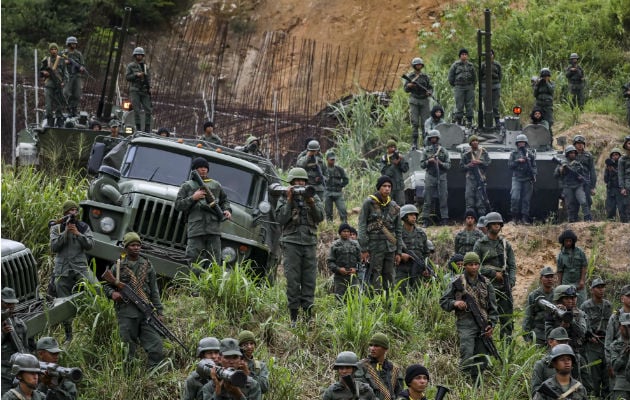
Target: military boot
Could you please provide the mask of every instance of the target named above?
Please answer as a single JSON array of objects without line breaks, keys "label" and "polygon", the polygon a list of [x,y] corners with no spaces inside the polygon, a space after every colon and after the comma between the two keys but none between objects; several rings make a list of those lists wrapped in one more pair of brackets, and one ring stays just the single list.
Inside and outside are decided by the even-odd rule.
[{"label": "military boot", "polygon": [[456,118],[455,121],[456,124],[460,126],[462,126],[462,118]]},{"label": "military boot", "polygon": [[54,119],[52,115],[47,115],[46,118],[46,125],[49,127],[54,127],[55,120]]},{"label": "military boot", "polygon": [[71,342],[73,338],[73,333],[72,322],[64,322],[65,339],[64,343],[67,344]]},{"label": "military boot", "polygon": [[418,134],[417,132],[413,134],[413,137],[412,150],[416,150],[418,147]]},{"label": "military boot", "polygon": [[295,328],[297,324],[298,314],[299,310],[297,309],[290,309],[290,320],[291,320],[290,324],[291,328]]},{"label": "military boot", "polygon": [[441,221],[441,225],[444,226],[448,226],[450,222],[448,218],[442,218]]},{"label": "military boot", "polygon": [[64,117],[57,117],[55,121],[55,126],[60,128],[64,126]]}]

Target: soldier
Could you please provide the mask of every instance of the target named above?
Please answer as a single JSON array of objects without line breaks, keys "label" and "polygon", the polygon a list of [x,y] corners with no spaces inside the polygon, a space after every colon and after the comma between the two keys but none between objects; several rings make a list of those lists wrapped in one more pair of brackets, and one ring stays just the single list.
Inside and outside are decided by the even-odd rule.
[{"label": "soldier", "polygon": [[361,262],[361,250],[359,244],[354,240],[350,240],[350,226],[346,223],[342,223],[339,227],[338,232],[340,237],[332,243],[327,260],[329,269],[334,275],[334,294],[341,302],[348,287],[358,285],[357,275],[358,271],[358,267]]},{"label": "soldier", "polygon": [[485,236],[487,233],[486,220],[486,216],[484,215],[485,216],[480,216],[477,225],[477,229],[479,229]]},{"label": "soldier", "polygon": [[386,358],[390,344],[389,339],[384,333],[377,332],[369,339],[369,353],[368,357],[359,361],[355,373],[356,379],[360,382],[367,383],[373,390],[376,398],[380,400],[393,399],[401,392],[404,386],[402,372],[401,368]]},{"label": "soldier", "polygon": [[141,47],[136,47],[132,53],[134,60],[126,66],[126,79],[129,83],[129,94],[134,113],[134,120],[137,132],[142,130],[140,111],[144,110],[145,121],[144,128],[144,132],[151,132],[152,107],[151,94],[151,76],[150,69],[144,61],[145,55],[145,50]]},{"label": "soldier", "polygon": [[525,312],[525,316],[522,323],[522,328],[525,333],[524,338],[527,342],[531,342],[534,336],[536,345],[544,346],[546,342],[545,327],[546,308],[538,304],[537,300],[541,297],[550,302],[553,302],[553,291],[555,284],[555,274],[551,266],[544,266],[540,273],[540,286],[528,295]]},{"label": "soldier", "polygon": [[423,139],[429,131],[436,129],[437,125],[441,124],[445,122],[444,115],[444,110],[441,105],[437,104],[431,108],[430,117],[425,120],[424,124]]},{"label": "soldier", "polygon": [[[501,86],[502,74],[502,67],[495,59],[495,53],[493,49],[490,50],[492,64],[491,69],[492,95],[492,111],[495,122],[495,126],[499,126],[500,114],[500,109],[499,111],[500,103]],[[486,74],[486,64],[484,60],[481,65],[480,74],[481,90],[483,95],[485,96]]]},{"label": "soldier", "polygon": [[559,236],[558,240],[561,245],[561,249],[557,259],[558,284],[571,285],[575,286],[578,292],[578,307],[586,300],[585,280],[588,267],[588,260],[582,249],[576,246],[577,236],[572,230],[567,229]]},{"label": "soldier", "polygon": [[104,203],[112,204],[120,206],[122,203],[122,196],[118,184],[120,177],[120,171],[112,167],[103,164],[99,169],[99,174],[98,178],[92,181],[88,189],[88,198],[91,200]]},{"label": "soldier", "polygon": [[11,369],[12,374],[16,376],[18,383],[16,387],[3,394],[2,400],[43,400],[48,397],[37,389],[39,380],[40,368],[39,362],[36,357],[30,354],[20,354],[18,353],[14,359]]},{"label": "soldier", "polygon": [[[436,130],[431,130],[427,135],[428,142],[425,146],[421,159],[420,164],[422,168],[426,169],[424,198],[423,213],[422,211],[423,225],[425,228],[429,226],[430,213],[432,212],[434,197],[438,198],[442,226],[449,224],[448,203],[448,195],[447,172],[450,168],[451,163],[448,151],[439,144],[440,132]],[[437,190],[437,196],[433,195]]]},{"label": "soldier", "polygon": [[570,63],[566,69],[565,74],[567,79],[570,96],[570,103],[573,108],[578,107],[583,110],[585,102],[584,90],[585,86],[585,80],[584,71],[578,63],[579,58],[577,53],[571,53],[569,59]]},{"label": "soldier", "polygon": [[319,142],[316,140],[312,140],[308,145],[306,154],[297,160],[296,166],[303,169],[307,172],[308,178],[307,184],[313,186],[319,199],[324,199],[324,191],[325,177],[324,172],[325,166],[320,152],[321,148]]},{"label": "soldier", "polygon": [[472,209],[466,209],[465,216],[464,229],[458,232],[457,233],[454,239],[454,247],[455,253],[464,254],[473,250],[475,242],[484,236],[483,232],[476,228],[477,213]]},{"label": "soldier", "polygon": [[313,306],[317,273],[317,226],[324,218],[324,210],[320,199],[316,194],[312,195],[294,193],[296,189],[304,188],[309,177],[306,171],[301,168],[292,168],[288,174],[288,180],[291,186],[287,190],[286,197],[279,198],[276,210],[277,221],[283,227],[281,241],[283,247],[284,267],[287,284],[286,292],[292,327],[296,326],[299,310],[301,306],[307,320],[311,319],[311,310]]},{"label": "soldier", "polygon": [[[40,376],[38,390],[46,395],[46,399],[65,400],[74,400],[78,398],[77,388],[75,383],[70,380],[61,377],[51,376],[46,373]],[[37,350],[37,357],[41,362],[50,363],[58,365],[60,353],[62,352],[57,341],[52,337],[42,337],[37,342],[36,348]]]},{"label": "soldier", "polygon": [[607,323],[605,342],[604,341],[606,362],[609,367],[610,386],[614,388],[615,375],[612,368],[611,351],[612,343],[619,338],[620,316],[625,313],[630,313],[630,285],[626,285],[622,287],[620,294],[621,307],[613,312]]},{"label": "soldier", "polygon": [[626,153],[620,158],[619,163],[618,173],[620,192],[623,197],[623,206],[625,213],[625,222],[630,221],[630,134],[624,138],[623,146],[622,146]]},{"label": "soldier", "polygon": [[347,212],[342,189],[348,185],[349,180],[344,169],[336,164],[336,154],[332,151],[328,151],[326,155],[327,164],[324,170],[325,178],[325,187],[324,202],[326,215],[326,219],[331,223],[333,220],[333,202],[335,205],[342,223],[347,223]]},{"label": "soldier", "polygon": [[513,310],[513,306],[512,289],[516,282],[516,264],[514,252],[510,243],[500,233],[504,223],[501,214],[496,212],[492,212],[486,215],[486,225],[488,229],[487,235],[478,240],[475,244],[473,250],[480,258],[482,265],[480,270],[480,274],[487,278],[494,288],[496,294],[498,311],[500,316],[499,320],[501,324],[500,333],[501,338],[507,337],[507,340],[511,340],[513,328],[513,322],[512,318]]},{"label": "soldier", "polygon": [[344,351],[338,354],[333,367],[337,372],[339,376],[339,380],[327,388],[322,397],[323,400],[377,400],[370,385],[364,382],[354,380],[354,375],[357,370],[358,357],[354,352],[348,351]]},{"label": "soldier", "polygon": [[409,204],[401,207],[400,212],[400,217],[403,223],[402,230],[402,239],[403,245],[400,264],[396,267],[396,286],[400,289],[403,294],[407,294],[408,287],[410,291],[417,288],[421,277],[430,279],[431,275],[425,264],[425,258],[429,255],[427,235],[422,229],[416,226],[416,224],[419,213],[415,205]]},{"label": "soldier", "polygon": [[[115,286],[108,284],[103,287],[107,297],[114,301],[118,321],[120,338],[127,348],[125,360],[129,364],[134,357],[138,343],[143,347],[147,355],[149,368],[156,367],[163,359],[163,339],[156,329],[149,324],[143,312],[132,302],[126,301]],[[123,245],[124,249],[119,260],[109,268],[117,279],[129,286],[134,281],[133,289],[141,293],[142,292],[161,318],[163,318],[163,309],[157,284],[156,273],[150,261],[140,253],[142,243],[139,235],[134,232],[127,232],[123,238]]]},{"label": "soldier", "polygon": [[430,376],[427,368],[419,364],[412,364],[405,370],[405,381],[407,388],[400,393],[397,400],[427,400],[425,393],[430,381]]},{"label": "soldier", "polygon": [[391,139],[387,141],[387,153],[381,157],[381,174],[390,177],[392,181],[392,198],[400,206],[405,205],[404,184],[404,178],[403,174],[409,170],[409,165],[406,159],[397,151],[397,142]]},{"label": "soldier", "polygon": [[606,206],[607,218],[612,221],[616,219],[618,211],[621,222],[627,222],[624,206],[624,200],[619,186],[618,169],[619,159],[622,153],[619,148],[613,148],[608,159],[605,160],[605,164],[604,181],[606,185]]},{"label": "soldier", "polygon": [[222,140],[218,135],[214,133],[214,126],[213,121],[206,121],[203,126],[203,133],[201,139],[207,142],[214,143],[212,144],[218,145],[222,145]]},{"label": "soldier", "polygon": [[[232,213],[229,201],[219,182],[208,177],[209,167],[209,162],[200,156],[192,160],[191,169],[197,172],[203,181],[205,188],[200,187],[196,181],[191,179],[183,183],[179,190],[175,204],[175,210],[187,213],[187,242],[186,255],[190,262],[199,262],[201,258],[206,258],[212,262],[213,258],[218,264],[221,260],[221,235],[220,224],[225,219],[231,219]],[[207,191],[213,195],[208,197]]]},{"label": "soldier", "polygon": [[[62,58],[58,53],[58,47],[56,43],[50,43],[48,47],[49,51],[49,56],[43,59],[40,68],[40,75],[44,78],[45,96],[45,104],[47,124],[50,127],[62,127],[64,122],[64,117],[62,111],[64,107],[67,107],[67,102],[63,93],[63,89],[68,79],[68,73]],[[56,118],[57,119],[53,119],[53,112]]]},{"label": "soldier", "polygon": [[521,134],[516,136],[516,149],[511,152],[508,162],[508,166],[512,171],[511,202],[510,209],[513,219],[516,223],[521,222],[527,224],[531,222],[530,213],[530,205],[537,174],[536,153],[529,149],[528,138],[525,134]]},{"label": "soldier", "polygon": [[[27,328],[25,322],[21,319],[13,315],[15,305],[19,303],[13,288],[4,287],[1,292],[1,306],[3,317],[2,325],[1,356],[2,365],[1,372],[1,389],[2,393],[6,393],[12,386],[14,376],[11,372],[11,365],[10,361],[12,355],[19,352],[22,347],[26,350],[28,346],[27,339]],[[3,318],[5,313],[8,314],[6,319]]]},{"label": "soldier", "polygon": [[455,111],[454,115],[455,121],[458,125],[462,125],[462,121],[464,114],[464,107],[468,126],[472,126],[475,104],[475,96],[476,72],[473,64],[468,61],[468,49],[462,48],[459,52],[459,60],[453,63],[449,70],[448,77],[449,84],[454,88],[455,106]]},{"label": "soldier", "polygon": [[69,75],[67,83],[64,88],[64,94],[67,99],[70,111],[70,115],[73,117],[77,115],[82,93],[83,79],[83,75],[86,71],[84,66],[85,64],[84,58],[82,54],[77,48],[78,43],[77,38],[73,36],[69,36],[66,41],[67,50],[63,52],[62,56],[65,60],[66,69]]},{"label": "soldier", "polygon": [[170,137],[170,133],[168,129],[164,127],[160,127],[157,131],[157,135],[163,137]]},{"label": "soldier", "polygon": [[460,253],[456,253],[448,260],[446,269],[448,272],[448,279],[444,281],[448,282],[456,275],[461,274],[463,270],[463,257]]},{"label": "soldier", "polygon": [[472,135],[469,139],[470,148],[462,155],[461,167],[464,172],[466,177],[465,196],[466,209],[472,209],[476,211],[477,215],[485,215],[490,202],[485,188],[487,180],[486,175],[486,171],[491,162],[491,160],[486,149],[479,145],[479,139],[476,135]]},{"label": "soldier", "polygon": [[578,381],[571,376],[572,369],[577,360],[574,351],[569,345],[563,344],[559,344],[552,349],[551,354],[550,361],[556,371],[555,375],[543,382],[533,397],[534,400],[554,400],[560,398],[568,398],[576,400],[588,400],[586,388]]},{"label": "soldier", "polygon": [[566,161],[555,168],[554,176],[561,179],[562,195],[568,209],[568,216],[569,222],[575,222],[579,220],[579,209],[582,208],[585,221],[591,221],[592,217],[585,189],[584,182],[586,180],[584,167],[580,162],[576,160],[577,155],[577,151],[574,146],[570,145],[565,148]]},{"label": "soldier", "polygon": [[548,121],[544,119],[544,115],[542,109],[536,106],[532,109],[532,111],[530,115],[531,124],[534,125],[540,125],[544,127],[548,130],[549,130],[549,125]]},{"label": "soldier", "polygon": [[361,248],[361,258],[364,263],[370,262],[370,285],[377,290],[387,290],[394,281],[394,265],[400,264],[402,249],[402,223],[399,215],[400,207],[391,199],[392,179],[388,176],[381,176],[377,181],[376,186],[377,192],[369,196],[363,203],[359,216],[358,240]]},{"label": "soldier", "polygon": [[574,286],[561,284],[554,289],[553,301],[560,310],[566,311],[571,313],[573,317],[570,321],[564,320],[556,314],[550,311],[547,315],[545,321],[545,331],[548,336],[551,330],[557,327],[562,327],[566,329],[569,337],[569,344],[577,353],[581,353],[583,346],[588,325],[587,324],[586,314],[578,308],[576,303],[577,299],[577,292]]},{"label": "soldier", "polygon": [[[487,356],[482,356],[489,353],[481,338],[480,333],[492,339],[493,328],[497,322],[498,316],[495,292],[494,288],[485,277],[479,274],[480,260],[478,255],[473,252],[469,252],[464,255],[464,273],[455,277],[449,284],[440,301],[440,305],[443,310],[449,312],[454,311],[457,319],[456,325],[459,337],[460,368],[465,372],[477,383],[479,374],[488,367]],[[462,298],[463,294],[468,294],[469,298],[476,302],[482,316],[486,316],[487,326],[483,328],[478,325],[469,309],[468,304]],[[464,291],[459,290],[455,287],[461,287]]]},{"label": "soldier", "polygon": [[114,119],[109,122],[110,132],[110,137],[113,138],[118,138],[120,133],[119,131],[120,127],[120,123],[121,122],[116,119]]},{"label": "soldier", "polygon": [[608,371],[605,358],[604,346],[605,334],[605,327],[612,314],[612,304],[604,298],[606,284],[602,279],[598,278],[593,280],[590,287],[592,297],[583,303],[580,308],[587,316],[589,329],[586,335],[586,340],[584,348],[584,353],[586,360],[591,366],[589,369],[589,374],[593,386],[589,393],[600,398],[606,398],[609,394],[609,386]]},{"label": "soldier", "polygon": [[555,88],[555,84],[551,82],[551,71],[547,68],[542,68],[540,72],[540,78],[537,79],[534,84],[533,92],[535,99],[535,105],[542,110],[542,114],[549,125],[549,130],[551,134],[554,121],[553,106],[553,97]]},{"label": "soldier", "polygon": [[95,120],[94,120],[89,123],[89,129],[93,131],[101,131],[102,129],[101,123],[99,121]]},{"label": "soldier", "polygon": [[428,75],[422,72],[425,64],[421,58],[416,57],[410,62],[413,70],[405,75],[404,84],[404,91],[410,94],[409,99],[409,114],[412,127],[413,149],[418,148],[419,129],[422,129],[423,137],[425,134],[423,122],[429,118],[430,113],[429,109],[430,105],[429,99],[432,95],[433,88]]},{"label": "soldier", "polygon": [[358,241],[358,232],[355,228],[351,226],[350,229],[350,240],[353,240]]},{"label": "soldier", "polygon": [[573,144],[577,152],[575,159],[583,165],[584,175],[585,178],[583,184],[589,208],[592,206],[592,197],[595,193],[597,179],[597,175],[595,169],[595,158],[590,152],[585,150],[585,138],[581,135],[576,135],[573,140]]},{"label": "soldier", "polygon": [[623,93],[623,97],[626,99],[627,117],[627,122],[630,127],[630,82],[629,82],[622,86]]},{"label": "soldier", "polygon": [[[84,279],[95,285],[97,281],[90,270],[85,252],[93,247],[94,243],[93,234],[89,226],[85,222],[78,220],[78,204],[68,199],[62,206],[63,218],[50,225],[50,249],[55,255],[55,264],[53,272],[57,297],[65,297],[71,295],[77,283]],[[72,321],[64,321],[65,341],[69,343],[72,339]]]},{"label": "soldier", "polygon": [[269,386],[269,372],[266,363],[255,358],[254,357],[254,352],[256,348],[256,340],[252,331],[244,330],[239,333],[238,338],[239,346],[243,355],[243,359],[247,363],[249,375],[258,382],[260,386],[261,394],[267,393]]},{"label": "soldier", "polygon": [[621,400],[630,398],[630,313],[625,313],[620,315],[619,320],[619,336],[611,345],[611,363],[615,379],[612,398],[616,400]]},{"label": "soldier", "polygon": [[[202,400],[202,387],[209,382],[208,378],[202,376],[195,370],[189,374],[185,382],[184,391],[182,398],[182,400]],[[220,349],[220,343],[218,339],[214,337],[205,337],[200,340],[197,347],[197,357],[202,360],[205,359],[211,359],[216,365],[220,365],[221,358]]]},{"label": "soldier", "polygon": [[261,145],[260,140],[258,137],[251,135],[246,139],[245,145],[243,147],[242,151],[246,153],[250,154],[264,158],[266,158],[266,157],[261,150],[260,145]]}]

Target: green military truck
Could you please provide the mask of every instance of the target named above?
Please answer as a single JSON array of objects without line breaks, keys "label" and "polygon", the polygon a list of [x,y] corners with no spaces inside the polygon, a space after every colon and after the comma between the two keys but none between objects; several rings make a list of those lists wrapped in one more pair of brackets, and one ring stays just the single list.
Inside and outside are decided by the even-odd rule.
[{"label": "green military truck", "polygon": [[192,159],[199,157],[205,158],[210,164],[209,176],[221,184],[232,206],[232,219],[224,221],[221,226],[222,260],[228,262],[240,262],[249,260],[252,269],[256,275],[273,281],[279,253],[279,227],[274,221],[272,199],[268,195],[268,186],[279,181],[273,165],[266,159],[228,148],[193,139],[164,138],[156,135],[140,132],[121,140],[112,148],[111,138],[97,138],[88,167],[89,173],[95,173],[103,164],[120,170],[119,190],[122,195],[122,205],[109,204],[88,199],[80,203],[83,210],[83,220],[91,226],[96,244],[87,254],[96,258],[99,270],[118,259],[122,249],[120,245],[124,234],[131,231],[137,232],[143,240],[143,254],[149,258],[159,275],[171,278],[179,271],[187,272],[190,267],[185,256],[187,215],[174,209],[174,204],[180,185],[190,177]]}]

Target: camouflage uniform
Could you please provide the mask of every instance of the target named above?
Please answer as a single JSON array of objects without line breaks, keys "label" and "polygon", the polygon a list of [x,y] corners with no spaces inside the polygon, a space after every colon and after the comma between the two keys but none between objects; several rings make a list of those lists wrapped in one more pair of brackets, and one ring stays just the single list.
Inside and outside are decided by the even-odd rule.
[{"label": "camouflage uniform", "polygon": [[[606,185],[606,208],[607,218],[611,220],[615,220],[618,210],[621,222],[628,222],[625,211],[624,198],[620,191],[618,172],[619,168],[619,160],[615,160],[611,158],[605,160],[607,166],[604,172],[604,181]],[[617,150],[613,148],[613,152]]]},{"label": "camouflage uniform", "polygon": [[192,371],[188,376],[185,382],[184,392],[182,396],[182,400],[202,400],[203,398],[202,388],[210,381],[210,379],[200,376],[196,371]]},{"label": "camouflage uniform", "polygon": [[395,396],[403,390],[404,385],[402,369],[387,359],[380,366],[374,358],[369,357],[359,361],[357,365],[357,369],[354,375],[356,380],[369,385],[374,392],[374,399],[385,400],[385,394],[378,389],[378,385],[373,374],[377,376],[382,385],[386,387],[391,398],[395,398]]},{"label": "camouflage uniform", "polygon": [[[427,171],[425,178],[424,203],[422,213],[422,220],[428,221],[433,205],[434,197],[438,197],[441,219],[449,219],[448,206],[448,192],[447,173],[451,165],[450,156],[447,150],[440,145],[435,146],[431,144],[427,144],[421,157],[420,166]],[[428,165],[428,159],[436,155],[440,162],[439,168],[435,167],[437,164]],[[435,191],[439,192],[438,196],[434,196]],[[439,178],[437,170],[439,169]]]},{"label": "camouflage uniform", "polygon": [[[536,154],[527,146],[520,148],[525,149],[525,154],[518,148],[512,151],[508,162],[508,166],[512,171],[511,198],[511,203],[510,210],[513,218],[517,219],[521,216],[524,220],[528,220],[530,215],[530,203],[533,192],[533,188],[537,173]],[[516,161],[524,156],[528,161],[523,163]]]},{"label": "camouflage uniform", "polygon": [[[554,172],[554,176],[562,179],[563,196],[568,208],[569,222],[574,222],[578,221],[579,208],[582,207],[585,221],[592,219],[587,194],[587,190],[584,185],[576,175],[565,170],[564,174],[561,173],[561,166],[557,166]],[[582,163],[576,160],[568,162],[567,166],[580,175],[585,176],[586,171]]]},{"label": "camouflage uniform", "polygon": [[58,54],[56,58],[49,56],[43,59],[40,68],[40,73],[45,70],[49,72],[50,75],[44,79],[45,96],[45,111],[49,126],[54,126],[53,119],[53,113],[57,121],[56,126],[62,126],[63,116],[62,110],[67,106],[66,100],[63,94],[63,87],[68,80],[68,73],[63,59]]},{"label": "camouflage uniform", "polygon": [[570,103],[573,107],[577,106],[581,109],[583,109],[585,102],[584,90],[585,86],[585,80],[584,71],[582,67],[576,63],[577,64],[569,64],[566,69],[565,74],[568,82],[568,86],[570,95]]},{"label": "camouflage uniform", "polygon": [[324,199],[324,192],[325,176],[324,171],[326,167],[322,157],[318,154],[311,156],[306,155],[298,159],[296,166],[306,170],[308,177],[307,185],[313,186],[319,199]]},{"label": "camouflage uniform", "polygon": [[454,87],[455,107],[454,118],[460,125],[464,114],[464,107],[468,122],[472,123],[475,105],[475,96],[476,72],[474,66],[471,62],[458,60],[451,65],[448,75],[448,80],[450,85]]},{"label": "camouflage uniform", "polygon": [[464,229],[458,232],[457,233],[454,239],[454,245],[455,253],[462,255],[472,251],[477,240],[485,236],[479,229],[475,228],[471,230]]},{"label": "camouflage uniform", "polygon": [[550,133],[554,122],[553,103],[553,99],[555,87],[555,84],[551,82],[547,82],[546,80],[541,78],[534,86],[535,105],[543,111],[543,115],[545,120],[549,123],[549,127]]},{"label": "camouflage uniform", "polygon": [[[533,368],[533,372],[531,380],[531,386],[532,394],[536,392],[543,382],[554,376],[556,372],[551,363],[551,356],[548,352],[542,359],[536,361]],[[585,383],[588,375],[585,370],[583,374],[580,366],[586,366],[586,361],[582,358],[580,354],[576,354],[576,361],[572,366],[571,377],[581,382],[588,388],[588,384]]]},{"label": "camouflage uniform", "polygon": [[[63,91],[67,99],[70,110],[73,115],[76,115],[78,109],[82,94],[83,80],[83,76],[79,68],[71,62],[65,66],[68,71],[68,80]],[[85,65],[84,57],[80,51],[76,49],[65,51],[63,55],[70,59],[74,60],[78,64],[82,66]]]},{"label": "camouflage uniform", "polygon": [[346,207],[342,190],[350,182],[344,169],[336,164],[332,167],[325,166],[324,175],[326,178],[325,185],[324,204],[327,221],[333,221],[333,203],[335,204],[340,218],[342,222],[347,222],[347,214]]},{"label": "camouflage uniform", "polygon": [[[581,277],[582,269],[588,267],[588,261],[585,254],[581,248],[576,246],[568,249],[562,246],[561,250],[557,257],[557,272],[562,274],[562,280],[558,284],[571,285],[577,288]],[[584,288],[577,291],[577,305],[579,308],[586,299],[586,289]]]},{"label": "camouflage uniform", "polygon": [[[600,365],[594,365],[589,368],[589,375],[593,386],[593,391],[588,391],[593,395],[603,398],[607,397],[609,393],[608,364],[607,366],[604,351],[604,343],[599,339],[594,343],[590,340],[586,341],[584,347],[584,353],[586,361],[590,364],[600,360]],[[604,327],[612,314],[612,305],[608,300],[604,299],[602,304],[596,304],[593,299],[589,299],[580,306],[581,310],[585,313],[588,321],[589,332],[605,339],[605,332]]]},{"label": "camouflage uniform", "polygon": [[[493,60],[491,68],[492,90],[492,111],[494,119],[498,123],[500,116],[500,100],[501,90],[502,70],[502,66],[498,62]],[[482,94],[485,98],[486,64],[484,61],[481,65],[480,76]],[[485,102],[484,105],[485,108]]]},{"label": "camouflage uniform", "polygon": [[583,152],[577,152],[576,160],[582,164],[584,173],[582,175],[589,179],[589,183],[583,182],[584,189],[586,196],[589,208],[589,210],[592,204],[591,191],[596,189],[597,178],[597,174],[595,168],[595,159],[592,154],[588,151],[584,150]]},{"label": "camouflage uniform", "polygon": [[[23,393],[19,386],[18,386],[3,394],[1,400],[23,400],[27,398],[25,393]],[[34,390],[31,395],[30,400],[43,400],[47,399],[46,395],[38,390]],[[15,390],[18,394],[14,393]]]},{"label": "camouflage uniform", "polygon": [[414,226],[410,232],[403,226],[402,233],[402,240],[403,244],[402,253],[408,253],[412,252],[421,261],[421,265],[417,265],[413,259],[409,259],[406,263],[401,260],[400,264],[396,267],[395,279],[395,283],[404,295],[407,291],[407,288],[413,289],[417,287],[419,281],[422,277],[422,274],[425,269],[425,259],[430,253],[428,249],[427,235],[421,228]]},{"label": "camouflage uniform", "polygon": [[[573,319],[568,328],[565,328],[569,337],[569,344],[576,354],[582,353],[583,346],[588,325],[586,314],[577,307],[570,311],[573,313]],[[545,321],[545,330],[547,337],[551,330],[561,326],[561,320],[555,316],[556,315],[548,311]]]},{"label": "camouflage uniform", "polygon": [[[465,193],[465,199],[466,209],[472,209],[476,211],[477,215],[485,215],[488,210],[486,210],[486,204],[482,198],[478,188],[486,180],[485,173],[491,162],[488,152],[481,146],[479,146],[476,152],[471,147],[463,154],[460,166],[465,173],[466,178]],[[474,171],[476,167],[479,171],[482,182],[478,182]],[[481,161],[481,164],[476,166],[471,164],[473,159]]]},{"label": "camouflage uniform", "polygon": [[[619,317],[624,311],[623,307],[619,309],[614,311],[608,321],[606,329],[606,334],[604,343],[605,361],[608,366],[612,366],[611,355],[611,349],[612,343],[616,340],[620,338],[619,328],[620,324]],[[613,376],[610,380],[610,386],[614,388],[615,379]]]},{"label": "camouflage uniform", "polygon": [[398,205],[405,205],[404,184],[404,178],[403,174],[409,170],[409,163],[400,155],[401,159],[399,163],[395,164],[391,161],[391,157],[387,154],[384,154],[381,159],[382,168],[381,169],[381,174],[391,177],[392,185],[391,197],[395,200]]},{"label": "camouflage uniform", "polygon": [[616,400],[626,399],[630,398],[630,353],[628,350],[629,343],[619,336],[610,346],[611,365],[615,375],[613,394],[612,398]]},{"label": "camouflage uniform", "polygon": [[623,92],[623,96],[626,100],[626,105],[627,111],[626,109],[627,115],[627,122],[630,127],[630,82],[629,82],[622,86]]},{"label": "camouflage uniform", "polygon": [[[501,324],[500,331],[501,338],[506,337],[511,339],[513,328],[513,322],[512,318],[513,310],[513,299],[511,291],[516,282],[516,264],[514,252],[511,245],[507,240],[500,236],[498,240],[492,240],[488,236],[484,236],[475,243],[473,251],[478,254],[481,261],[481,267],[479,273],[488,279],[492,284],[496,293],[499,320]],[[496,273],[503,271],[504,279],[509,280],[510,292],[506,292],[504,283],[495,280]]]},{"label": "camouflage uniform", "polygon": [[[243,398],[237,400],[262,400],[262,395],[259,383],[254,379],[250,376],[248,376],[246,386],[240,389],[243,394]],[[219,395],[215,393],[215,386],[213,381],[209,380],[207,384],[203,386],[202,391],[202,400],[235,400],[225,389],[221,391],[221,394]]]},{"label": "camouflage uniform", "polygon": [[260,386],[261,394],[267,393],[269,388],[269,371],[266,363],[254,358],[249,359],[243,356],[247,363],[250,374],[249,376],[256,380]]},{"label": "camouflage uniform", "polygon": [[[544,382],[549,388],[553,390],[557,393],[561,394],[577,383],[578,381],[573,378],[572,377],[568,386],[569,387],[564,388],[559,384],[554,373],[554,376],[548,379]],[[588,400],[587,392],[586,387],[582,386],[571,394],[567,399],[576,400]],[[542,394],[538,392],[534,395],[533,400],[556,400],[556,399]]]},{"label": "camouflage uniform", "polygon": [[418,86],[415,87],[411,86],[409,82],[405,81],[404,86],[405,92],[409,93],[409,112],[412,129],[412,134],[414,138],[417,138],[419,134],[419,129],[422,129],[423,135],[426,134],[423,123],[430,115],[430,107],[429,94],[433,89],[427,74],[413,70],[413,71],[407,73],[406,75],[408,79],[415,82]]},{"label": "camouflage uniform", "polygon": [[546,345],[545,318],[547,309],[537,304],[536,299],[542,296],[549,302],[553,302],[553,288],[549,293],[545,293],[542,286],[531,292],[528,296],[525,311],[525,316],[522,323],[523,331],[527,333],[532,332],[535,334],[536,344],[542,346]]},{"label": "camouflage uniform", "polygon": [[618,173],[619,185],[620,189],[624,189],[628,192],[623,198],[623,207],[625,210],[625,220],[628,221],[630,220],[630,151],[626,149],[626,154],[621,156],[618,162]]},{"label": "camouflage uniform", "polygon": [[[14,376],[11,372],[12,368],[10,361],[12,355],[18,352],[18,348],[14,343],[9,333],[2,333],[1,348],[1,389],[3,394],[13,387],[13,382]],[[24,346],[27,347],[28,344],[27,339],[27,328],[25,323],[22,319],[15,317],[11,317],[12,323],[15,331]]]},{"label": "camouflage uniform", "polygon": [[336,382],[327,388],[322,396],[322,400],[376,400],[377,398],[369,384],[362,382],[355,381],[358,388],[359,394],[358,399],[354,392],[344,384],[340,382]]},{"label": "camouflage uniform", "polygon": [[41,382],[41,377],[37,390],[44,394],[47,400],[75,400],[78,398],[78,394],[76,384],[68,379],[62,379],[60,384],[57,386],[47,386]]},{"label": "camouflage uniform", "polygon": [[[150,91],[151,85],[151,74],[149,68],[143,59],[140,63],[135,60],[127,65],[126,70],[126,79],[129,83],[129,95],[134,112],[134,121],[137,130],[141,130],[141,120],[140,111],[144,110],[145,121],[144,126],[144,132],[151,132],[152,108],[152,104]],[[140,72],[145,73],[142,78],[135,75]]]},{"label": "camouflage uniform", "polygon": [[330,249],[327,261],[329,269],[334,275],[334,294],[340,299],[342,299],[349,285],[356,286],[358,282],[356,275],[342,275],[338,273],[338,267],[349,268],[357,268],[361,260],[361,250],[359,244],[355,241],[350,239],[346,240],[340,238],[334,241]]}]

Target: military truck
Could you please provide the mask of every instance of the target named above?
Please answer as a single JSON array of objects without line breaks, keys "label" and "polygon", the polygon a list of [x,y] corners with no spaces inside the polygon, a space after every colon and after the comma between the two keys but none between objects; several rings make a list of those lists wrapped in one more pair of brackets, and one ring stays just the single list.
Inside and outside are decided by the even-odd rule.
[{"label": "military truck", "polygon": [[104,156],[105,151],[111,144],[104,143],[112,138],[97,137],[87,171],[94,173],[104,164],[120,170],[119,190],[122,195],[122,205],[107,204],[88,199],[80,203],[83,210],[83,220],[90,225],[94,235],[95,244],[87,254],[95,257],[100,268],[117,260],[122,250],[119,245],[124,234],[131,231],[137,232],[143,240],[143,252],[151,261],[159,275],[171,278],[179,271],[188,271],[190,267],[185,255],[187,214],[175,210],[174,204],[180,185],[190,177],[192,159],[199,157],[205,158],[210,163],[209,176],[221,183],[232,208],[232,219],[224,221],[221,226],[222,260],[230,263],[248,261],[256,275],[273,281],[279,250],[279,227],[274,221],[272,203],[274,199],[268,197],[268,186],[279,181],[273,166],[269,160],[222,146],[211,144],[201,140],[166,138],[151,134],[138,132],[123,140]]}]

